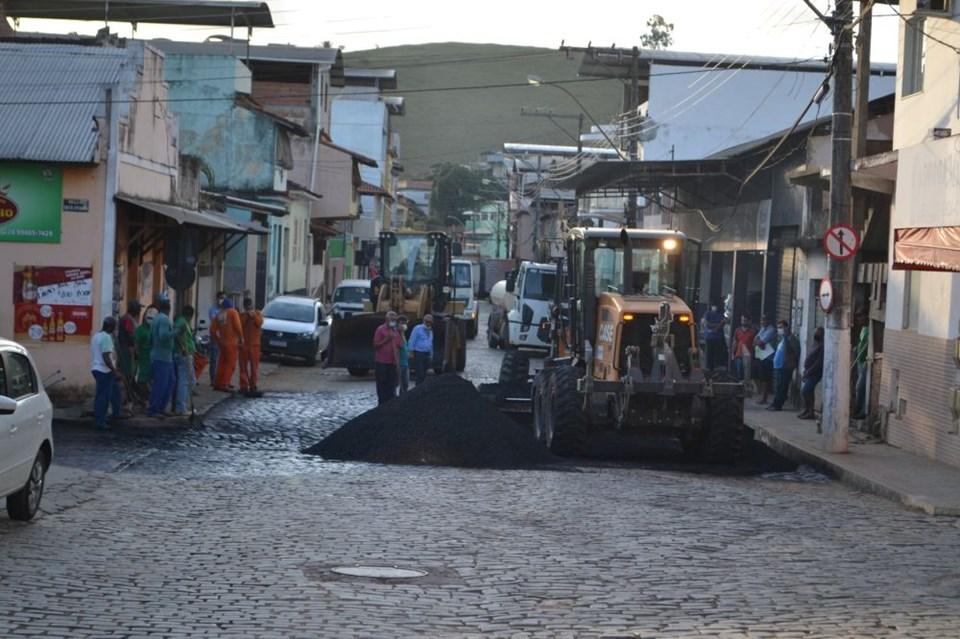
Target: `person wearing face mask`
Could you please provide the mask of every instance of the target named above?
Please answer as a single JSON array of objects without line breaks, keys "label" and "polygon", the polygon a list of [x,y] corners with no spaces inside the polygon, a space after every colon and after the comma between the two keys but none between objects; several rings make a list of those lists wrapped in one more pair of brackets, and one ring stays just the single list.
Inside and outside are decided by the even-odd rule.
[{"label": "person wearing face mask", "polygon": [[398,327],[397,313],[391,310],[387,312],[384,323],[376,329],[373,340],[376,386],[378,401],[378,406],[384,404],[395,396],[398,380],[398,356],[401,345],[401,339]]},{"label": "person wearing face mask", "polygon": [[823,369],[823,345],[824,331],[823,327],[817,327],[814,333],[812,346],[808,350],[803,366],[801,392],[804,408],[798,417],[806,420],[815,419],[815,388],[822,379]]},{"label": "person wearing face mask", "polygon": [[784,320],[779,320],[777,330],[779,342],[774,357],[774,372],[775,394],[773,402],[766,410],[781,411],[787,398],[791,381],[799,360],[800,348],[798,340],[790,331],[789,324]]},{"label": "person wearing face mask", "polygon": [[773,360],[775,353],[774,349],[777,345],[777,331],[774,325],[767,315],[761,315],[760,329],[754,339],[754,347],[756,358],[756,376],[758,384],[758,391],[761,396],[757,403],[762,405],[767,403],[773,379]]},{"label": "person wearing face mask", "polygon": [[710,371],[725,365],[727,358],[723,327],[726,320],[723,313],[719,309],[718,304],[713,303],[703,319],[705,327],[704,334],[706,345],[706,369]]},{"label": "person wearing face mask", "polygon": [[433,316],[428,314],[423,317],[422,323],[415,326],[411,333],[408,346],[413,358],[413,365],[416,385],[422,384],[425,380],[427,370],[433,357]]},{"label": "person wearing face mask", "polygon": [[734,334],[734,370],[736,371],[737,379],[741,382],[751,377],[751,365],[753,353],[753,343],[757,332],[749,317],[744,314],[741,318],[740,326],[736,330]]}]

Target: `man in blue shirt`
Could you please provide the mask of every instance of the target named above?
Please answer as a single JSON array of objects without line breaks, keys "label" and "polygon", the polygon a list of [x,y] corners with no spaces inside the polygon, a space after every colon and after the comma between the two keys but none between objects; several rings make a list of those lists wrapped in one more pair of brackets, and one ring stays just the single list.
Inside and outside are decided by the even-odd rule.
[{"label": "man in blue shirt", "polygon": [[786,401],[793,375],[798,363],[800,352],[799,340],[790,332],[789,324],[784,320],[779,320],[778,325],[779,344],[773,357],[773,362],[775,385],[775,397],[768,410],[780,411]]},{"label": "man in blue shirt", "polygon": [[408,343],[408,349],[413,358],[414,380],[417,386],[425,381],[426,373],[433,356],[433,316],[427,313],[421,323],[413,328]]},{"label": "man in blue shirt", "polygon": [[761,328],[754,340],[755,353],[763,351],[767,346],[771,347],[769,354],[761,358],[758,353],[757,357],[756,376],[761,397],[758,401],[759,404],[767,404],[773,381],[773,366],[774,350],[778,344],[776,327],[765,313],[761,317]]},{"label": "man in blue shirt", "polygon": [[706,343],[706,369],[711,371],[716,368],[725,364],[727,360],[723,327],[726,320],[724,314],[719,309],[717,304],[712,304],[709,311],[703,316],[705,326],[704,335]]}]

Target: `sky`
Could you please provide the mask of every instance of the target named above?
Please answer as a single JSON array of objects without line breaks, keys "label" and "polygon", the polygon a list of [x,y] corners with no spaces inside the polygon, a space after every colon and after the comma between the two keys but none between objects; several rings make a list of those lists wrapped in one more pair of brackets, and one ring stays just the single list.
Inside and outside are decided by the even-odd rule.
[{"label": "sky", "polygon": [[[639,44],[639,36],[646,31],[645,21],[656,13],[675,25],[673,50],[712,53],[763,55],[803,58],[827,56],[831,35],[802,0],[736,0],[724,2],[716,0],[607,0],[605,12],[593,11],[591,3],[544,1],[488,0],[484,3],[419,0],[368,0],[358,3],[311,0],[268,0],[276,28],[254,30],[253,44],[281,43],[312,47],[327,41],[351,51],[406,44],[452,41],[559,47],[562,41],[571,46],[595,45],[629,47]],[[898,17],[882,4],[876,8],[873,24],[873,61],[896,62]],[[139,25],[138,38],[164,38],[200,41],[211,35],[228,33],[229,28],[179,27],[163,25]],[[92,34],[104,24],[51,20],[22,20],[20,30]],[[132,35],[131,25],[117,22],[111,29],[123,37]],[[822,11],[827,11],[829,0],[813,0]],[[246,33],[239,29],[235,35],[242,38]]]}]

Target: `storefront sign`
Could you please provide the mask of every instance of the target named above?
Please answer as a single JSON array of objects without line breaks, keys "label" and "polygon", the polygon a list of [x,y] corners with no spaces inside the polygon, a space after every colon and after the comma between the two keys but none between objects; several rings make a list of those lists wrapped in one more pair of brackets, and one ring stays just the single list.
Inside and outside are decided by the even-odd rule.
[{"label": "storefront sign", "polygon": [[59,243],[61,234],[61,215],[62,173],[60,168],[55,166],[20,163],[0,164],[0,242]]},{"label": "storefront sign", "polygon": [[93,323],[93,284],[92,267],[38,267],[17,265],[14,269],[13,295],[14,309],[14,339],[26,341],[61,342],[87,341],[86,337],[91,336]]}]

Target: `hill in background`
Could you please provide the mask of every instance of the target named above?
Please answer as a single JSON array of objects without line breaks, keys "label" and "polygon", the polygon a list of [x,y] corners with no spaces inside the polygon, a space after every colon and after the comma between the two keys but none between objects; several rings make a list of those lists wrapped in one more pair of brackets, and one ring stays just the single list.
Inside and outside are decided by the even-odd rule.
[{"label": "hill in background", "polygon": [[[392,47],[345,53],[345,66],[372,68],[395,68],[398,74],[398,95],[406,97],[406,115],[393,119],[401,137],[400,161],[405,168],[405,178],[428,177],[432,165],[444,162],[476,162],[483,151],[502,150],[503,142],[520,142],[575,145],[577,120],[569,118],[521,117],[521,109],[548,109],[559,115],[577,115],[580,109],[571,98],[557,88],[527,85],[527,75],[538,75],[545,81],[576,80],[579,58],[550,49],[489,44],[435,43]],[[622,85],[618,80],[589,80],[563,84],[579,98],[598,122],[609,123],[621,109]],[[459,90],[454,87],[501,85],[518,84],[522,86]],[[590,120],[585,117],[584,130],[589,130]]]}]

